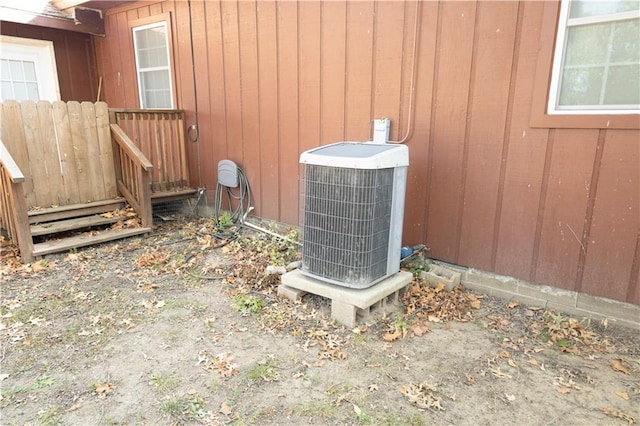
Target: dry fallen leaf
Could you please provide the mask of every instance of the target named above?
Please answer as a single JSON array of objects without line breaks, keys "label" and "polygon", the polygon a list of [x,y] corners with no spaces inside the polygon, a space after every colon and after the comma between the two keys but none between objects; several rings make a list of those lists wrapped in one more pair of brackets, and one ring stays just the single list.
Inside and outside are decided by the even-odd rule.
[{"label": "dry fallen leaf", "polygon": [[421,324],[416,324],[411,327],[411,329],[415,335],[419,337],[429,332],[430,330],[429,328]]},{"label": "dry fallen leaf", "polygon": [[520,303],[516,301],[511,301],[513,302],[509,302],[506,306],[511,309],[516,307],[520,306]]},{"label": "dry fallen leaf", "polygon": [[223,401],[220,408],[219,412],[226,416],[227,416],[231,415],[232,411],[232,409],[230,405],[225,401]]},{"label": "dry fallen leaf", "polygon": [[65,411],[70,412],[71,412],[76,410],[82,407],[82,403],[76,403],[74,404]]},{"label": "dry fallen leaf", "polygon": [[425,409],[435,409],[443,412],[446,409],[442,406],[440,398],[436,397],[433,393],[437,393],[437,389],[432,385],[427,382],[423,382],[418,385],[411,383],[401,386],[399,390],[409,402],[415,404],[418,408]]},{"label": "dry fallen leaf", "polygon": [[32,271],[37,273],[47,269],[47,266],[41,262],[35,262],[37,263],[33,263],[31,266]]},{"label": "dry fallen leaf", "polygon": [[66,256],[65,260],[70,261],[75,261],[79,259],[79,255],[75,253],[70,253]]},{"label": "dry fallen leaf", "polygon": [[512,377],[511,375],[504,373],[503,373],[499,367],[495,367],[497,368],[490,368],[489,370],[495,377],[502,378],[507,378],[511,379]]},{"label": "dry fallen leaf", "polygon": [[391,342],[396,340],[400,337],[402,333],[401,332],[396,330],[395,332],[391,333],[386,333],[383,337],[384,340],[388,342]]},{"label": "dry fallen leaf", "polygon": [[465,373],[466,380],[466,384],[469,385],[473,385],[475,383],[475,379],[472,375]]},{"label": "dry fallen leaf", "polygon": [[607,415],[613,417],[624,420],[628,422],[628,424],[633,424],[636,420],[631,416],[621,411],[607,407],[603,407],[601,410]]},{"label": "dry fallen leaf", "polygon": [[629,400],[629,396],[627,392],[617,391],[614,393],[621,398],[625,400]]},{"label": "dry fallen leaf", "polygon": [[623,360],[620,359],[613,361],[612,366],[613,370],[617,371],[622,372],[625,374],[629,375],[631,374],[625,365],[624,366]]},{"label": "dry fallen leaf", "polygon": [[103,397],[107,395],[113,391],[114,387],[114,385],[110,382],[108,382],[104,384],[99,383],[95,383],[94,385],[96,393],[98,396]]}]

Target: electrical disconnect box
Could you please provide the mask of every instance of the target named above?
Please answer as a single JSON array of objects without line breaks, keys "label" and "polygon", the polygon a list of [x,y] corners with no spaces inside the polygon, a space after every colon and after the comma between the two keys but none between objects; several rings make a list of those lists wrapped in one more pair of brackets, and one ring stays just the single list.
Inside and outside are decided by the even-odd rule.
[{"label": "electrical disconnect box", "polygon": [[383,118],[379,119],[373,119],[373,143],[388,143],[389,141],[390,127],[391,123],[389,118]]},{"label": "electrical disconnect box", "polygon": [[218,164],[218,183],[227,187],[234,188],[238,187],[238,167],[233,161],[229,160],[221,160]]}]

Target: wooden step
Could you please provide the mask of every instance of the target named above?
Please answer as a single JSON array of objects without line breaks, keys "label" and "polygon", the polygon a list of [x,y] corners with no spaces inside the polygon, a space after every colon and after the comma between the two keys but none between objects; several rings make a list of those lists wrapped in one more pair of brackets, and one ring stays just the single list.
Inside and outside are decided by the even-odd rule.
[{"label": "wooden step", "polygon": [[33,255],[37,257],[53,253],[65,252],[71,249],[92,245],[143,234],[151,231],[153,229],[138,227],[140,228],[110,229],[102,231],[94,235],[84,234],[62,239],[47,241],[42,243],[34,244],[33,249]]},{"label": "wooden step", "polygon": [[92,202],[87,203],[53,207],[35,210],[30,210],[28,213],[30,224],[41,223],[72,218],[104,213],[110,211],[122,208],[125,204],[125,199],[121,197],[112,199]]},{"label": "wooden step", "polygon": [[177,190],[157,191],[151,192],[151,198],[152,204],[158,204],[166,202],[180,200],[189,198],[193,196],[197,193],[197,189],[189,188],[184,188]]},{"label": "wooden step", "polygon": [[95,215],[75,218],[31,225],[31,232],[32,236],[39,236],[53,234],[61,232],[76,230],[97,226],[107,225],[115,223],[121,220],[126,220],[127,216],[117,215],[119,216],[106,217],[101,214],[99,215]]}]

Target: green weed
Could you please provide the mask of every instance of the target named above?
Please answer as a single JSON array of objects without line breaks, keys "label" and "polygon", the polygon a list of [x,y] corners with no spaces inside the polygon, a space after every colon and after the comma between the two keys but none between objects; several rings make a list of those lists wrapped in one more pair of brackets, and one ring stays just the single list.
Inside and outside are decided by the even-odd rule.
[{"label": "green weed", "polygon": [[153,372],[150,376],[150,384],[154,385],[157,389],[164,392],[173,389],[177,387],[177,384],[175,380],[172,376],[166,376],[159,372]]},{"label": "green weed", "polygon": [[222,215],[217,218],[217,227],[222,230],[223,230],[229,227],[234,224],[232,217],[226,212],[225,211]]},{"label": "green weed", "polygon": [[338,407],[337,405],[328,400],[321,400],[313,402],[307,402],[301,403],[293,407],[292,412],[302,416],[308,417],[314,420],[314,422],[324,420],[334,417],[337,411]]},{"label": "green weed", "polygon": [[248,372],[247,372],[246,376],[250,381],[255,382],[263,381],[267,382],[276,381],[279,379],[279,373],[275,366],[273,365],[272,360],[266,360],[268,361],[259,362]]},{"label": "green weed", "polygon": [[400,332],[403,336],[408,330],[409,324],[403,314],[398,312],[394,312],[392,316],[391,325],[395,332]]},{"label": "green weed", "polygon": [[172,419],[176,423],[181,423],[194,422],[205,417],[205,403],[203,398],[197,394],[193,394],[195,395],[179,397],[165,401],[161,406],[161,411]]},{"label": "green weed", "polygon": [[247,294],[236,294],[233,299],[234,308],[239,312],[244,313],[257,313],[261,311],[265,304],[264,300],[260,297],[256,296],[252,296]]},{"label": "green weed", "polygon": [[63,423],[62,417],[57,407],[53,407],[38,413],[38,425],[47,426],[55,426],[62,425]]}]

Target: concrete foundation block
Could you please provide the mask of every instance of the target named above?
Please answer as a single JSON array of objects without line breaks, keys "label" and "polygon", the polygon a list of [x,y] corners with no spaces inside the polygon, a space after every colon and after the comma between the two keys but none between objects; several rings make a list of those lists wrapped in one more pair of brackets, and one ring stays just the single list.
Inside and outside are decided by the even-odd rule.
[{"label": "concrete foundation block", "polygon": [[622,323],[635,329],[640,329],[640,306],[630,304],[616,301],[600,297],[579,293],[577,296],[577,308],[592,313],[597,313],[597,317],[601,319],[610,318],[617,318],[618,322]]},{"label": "concrete foundation block", "polygon": [[542,285],[536,285],[522,281],[517,281],[516,288],[518,295],[538,299],[543,299],[549,302],[561,305],[565,305],[570,308],[576,308],[576,300],[577,294],[576,292],[564,290]]},{"label": "concrete foundation block", "polygon": [[277,296],[286,298],[294,302],[298,301],[308,292],[301,290],[281,284],[277,289]]},{"label": "concrete foundation block", "polygon": [[353,305],[335,300],[332,300],[331,309],[331,317],[336,320],[340,323],[350,328],[354,328],[356,325],[357,311],[357,307]]},{"label": "concrete foundation block", "polygon": [[373,313],[394,311],[398,306],[398,301],[402,293],[411,282],[413,278],[411,273],[403,271],[397,273],[383,280],[368,288],[362,289],[355,289],[327,283],[307,276],[297,269],[281,276],[282,284],[278,289],[278,293],[282,293],[286,297],[298,295],[288,289],[298,290],[301,298],[305,293],[311,293],[331,299],[331,317],[349,328],[355,327],[358,322],[370,318]]},{"label": "concrete foundation block", "polygon": [[429,271],[425,271],[421,272],[420,277],[423,280],[428,282],[431,286],[435,287],[441,283],[445,285],[445,289],[449,291],[453,290],[461,281],[461,273],[457,271],[438,265],[432,265]]},{"label": "concrete foundation block", "polygon": [[492,274],[474,269],[469,269],[465,275],[466,275],[462,281],[465,285],[469,282],[492,288],[501,290],[507,292],[517,293],[517,288],[518,280],[514,278]]}]

